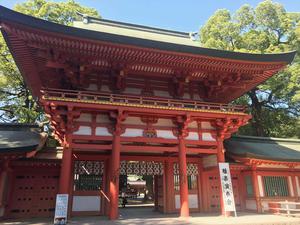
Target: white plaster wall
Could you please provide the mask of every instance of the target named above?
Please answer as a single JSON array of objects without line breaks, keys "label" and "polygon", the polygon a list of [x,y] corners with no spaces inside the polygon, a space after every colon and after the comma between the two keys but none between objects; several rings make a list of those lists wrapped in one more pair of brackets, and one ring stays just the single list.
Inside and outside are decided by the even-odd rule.
[{"label": "white plaster wall", "polygon": [[171,98],[171,97],[168,91],[155,90],[153,91],[155,96],[163,97],[170,98]]},{"label": "white plaster wall", "polygon": [[201,122],[201,128],[204,129],[210,129],[214,130],[215,128],[211,126],[210,122]]},{"label": "white plaster wall", "polygon": [[193,123],[188,124],[188,128],[198,128],[198,125],[196,121],[191,122]]},{"label": "white plaster wall", "polygon": [[247,199],[245,203],[246,205],[246,209],[251,210],[257,210],[256,200],[253,200]]},{"label": "white plaster wall", "polygon": [[75,132],[73,132],[73,134],[78,135],[91,135],[92,132],[91,127],[87,126],[80,126],[78,130]]},{"label": "white plaster wall", "polygon": [[262,178],[259,174],[257,177],[259,190],[260,197],[263,197],[264,195],[263,185],[262,180]]},{"label": "white plaster wall", "polygon": [[292,180],[292,177],[290,176],[288,176],[288,183],[290,194],[293,198],[295,196],[294,191]]},{"label": "white plaster wall", "polygon": [[189,203],[189,208],[198,208],[198,198],[197,194],[190,194],[188,195]]},{"label": "white plaster wall", "polygon": [[121,122],[124,124],[139,125],[143,125],[146,123],[143,123],[139,117],[128,117],[124,120],[126,121]]},{"label": "white plaster wall", "polygon": [[215,166],[217,166],[217,159],[216,155],[209,155],[211,156],[207,156],[202,158],[203,166],[205,168]]},{"label": "white plaster wall", "polygon": [[184,99],[186,99],[190,100],[191,98],[189,93],[184,93],[183,98]]},{"label": "white plaster wall", "polygon": [[175,208],[178,209],[180,208],[180,195],[175,195]]},{"label": "white plaster wall", "polygon": [[195,100],[204,101],[200,98],[199,94],[195,94],[193,95],[194,99]]},{"label": "white plaster wall", "polygon": [[[198,208],[198,198],[196,194],[189,194],[188,197],[189,204],[189,208]],[[175,208],[178,209],[180,208],[180,195],[176,194],[178,195],[175,195]]]},{"label": "white plaster wall", "polygon": [[188,136],[184,139],[188,140],[199,140],[199,136],[197,132],[189,132]]},{"label": "white plaster wall", "polygon": [[101,205],[101,198],[98,196],[73,196],[73,200],[72,211],[75,212],[92,211],[100,211]]},{"label": "white plaster wall", "polygon": [[124,137],[143,137],[143,129],[142,129],[126,128],[125,132],[120,136]]},{"label": "white plaster wall", "polygon": [[92,114],[86,113],[81,113],[79,118],[75,119],[75,121],[86,122],[91,122],[92,120]]},{"label": "white plaster wall", "polygon": [[157,137],[161,138],[172,139],[177,139],[176,135],[175,137],[172,131],[166,130],[156,130],[157,136]]},{"label": "white plaster wall", "polygon": [[89,84],[88,88],[86,88],[86,90],[91,91],[97,91],[98,90],[98,86],[95,84]]},{"label": "white plaster wall", "polygon": [[203,132],[202,135],[202,140],[207,141],[216,141],[216,139],[212,137],[211,133]]},{"label": "white plaster wall", "polygon": [[175,127],[175,126],[172,121],[171,119],[167,119],[162,118],[158,119],[158,121],[156,125],[161,126]]},{"label": "white plaster wall", "polygon": [[109,85],[101,85],[101,87],[100,91],[109,92],[110,92],[110,90],[108,86]]},{"label": "white plaster wall", "polygon": [[97,136],[112,136],[111,132],[110,134],[107,128],[105,127],[96,127],[95,134]]},{"label": "white plaster wall", "polygon": [[141,89],[135,88],[127,88],[129,87],[125,88],[126,89],[122,92],[125,94],[133,94],[140,95],[141,93]]},{"label": "white plaster wall", "polygon": [[98,114],[96,118],[96,122],[99,123],[111,123],[111,121],[109,119],[108,115],[104,114]]}]

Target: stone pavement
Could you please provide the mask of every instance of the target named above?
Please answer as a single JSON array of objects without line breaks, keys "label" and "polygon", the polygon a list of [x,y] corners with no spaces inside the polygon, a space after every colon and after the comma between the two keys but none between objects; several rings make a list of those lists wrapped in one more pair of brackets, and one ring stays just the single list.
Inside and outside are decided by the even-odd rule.
[{"label": "stone pavement", "polygon": [[[300,225],[300,218],[287,217],[274,215],[261,214],[239,213],[237,218],[233,217],[225,218],[216,214],[202,214],[198,213],[194,214],[187,220],[182,219],[178,218],[176,214],[165,215],[152,211],[152,208],[146,207],[142,207],[138,208],[130,208],[120,209],[120,219],[116,221],[111,221],[104,217],[73,217],[69,222],[70,225],[166,225],[170,224],[175,225]],[[0,222],[0,224],[7,225],[48,225],[53,224],[53,219],[32,219],[24,221],[19,220],[9,221],[4,221]]]}]

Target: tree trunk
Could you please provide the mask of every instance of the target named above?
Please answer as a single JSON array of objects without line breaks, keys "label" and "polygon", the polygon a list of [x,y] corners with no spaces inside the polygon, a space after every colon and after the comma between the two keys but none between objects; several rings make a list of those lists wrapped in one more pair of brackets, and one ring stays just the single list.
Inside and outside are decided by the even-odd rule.
[{"label": "tree trunk", "polygon": [[256,92],[254,89],[249,92],[248,93],[248,94],[252,101],[250,106],[252,115],[253,117],[251,121],[251,124],[254,129],[255,135],[258,136],[266,136],[266,132],[264,128],[263,118],[262,111],[262,104],[259,100],[256,94]]}]

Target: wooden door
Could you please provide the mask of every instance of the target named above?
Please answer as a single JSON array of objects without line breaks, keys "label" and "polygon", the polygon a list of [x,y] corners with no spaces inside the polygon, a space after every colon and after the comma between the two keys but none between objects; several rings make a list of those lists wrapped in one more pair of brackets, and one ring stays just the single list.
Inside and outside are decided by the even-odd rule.
[{"label": "wooden door", "polygon": [[58,184],[59,178],[58,171],[42,171],[37,169],[29,171],[28,170],[22,171],[18,171],[14,172],[14,174],[10,196],[7,214],[9,218],[20,218],[43,217],[49,217],[54,215],[56,195],[58,191]]}]

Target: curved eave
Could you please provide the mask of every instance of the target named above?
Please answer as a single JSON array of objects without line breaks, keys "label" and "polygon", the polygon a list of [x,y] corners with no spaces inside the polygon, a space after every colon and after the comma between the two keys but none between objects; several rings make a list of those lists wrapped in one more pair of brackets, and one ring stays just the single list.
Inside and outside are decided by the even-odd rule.
[{"label": "curved eave", "polygon": [[177,44],[144,39],[135,37],[131,37],[107,33],[65,26],[22,14],[6,8],[0,5],[0,22],[3,23],[7,22],[21,25],[48,32],[58,33],[64,35],[90,40],[109,42],[117,44],[127,45],[160,50],[181,53],[205,56],[232,60],[256,62],[279,62],[289,64],[293,61],[296,53],[295,51],[291,52],[275,54],[255,54],[243,53],[220,50]]},{"label": "curved eave", "polygon": [[37,145],[25,146],[20,147],[8,148],[0,149],[0,155],[3,154],[11,153],[12,154],[18,154],[27,153],[33,151],[35,151],[37,149],[38,145],[37,143]]},{"label": "curved eave", "polygon": [[300,163],[300,158],[284,158],[270,157],[262,155],[255,154],[247,152],[248,153],[240,153],[242,154],[233,153],[229,152],[228,154],[233,157],[237,157],[247,159],[263,160],[270,161],[279,162],[283,162],[290,163],[288,162],[296,163]]}]

